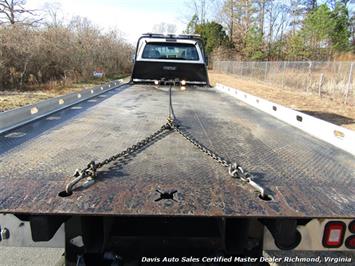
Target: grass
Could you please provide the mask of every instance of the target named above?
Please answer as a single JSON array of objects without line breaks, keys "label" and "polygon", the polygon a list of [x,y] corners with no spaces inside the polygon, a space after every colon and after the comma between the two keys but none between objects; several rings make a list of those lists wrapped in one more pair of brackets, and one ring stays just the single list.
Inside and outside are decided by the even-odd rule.
[{"label": "grass", "polygon": [[40,101],[50,98],[66,94],[83,90],[85,88],[93,87],[97,85],[105,83],[109,81],[128,77],[125,75],[117,75],[117,76],[100,79],[94,79],[71,84],[66,86],[61,85],[57,83],[53,83],[40,86],[32,87],[27,88],[22,90],[0,90],[0,112],[1,112],[21,107],[27,105],[34,104]]},{"label": "grass", "polygon": [[244,79],[234,76],[210,71],[209,74],[210,81],[214,86],[217,82],[227,86],[234,87],[254,95],[288,107],[311,115],[343,127],[353,130],[355,130],[355,106],[342,104],[342,101],[336,98],[327,98],[325,97],[321,98],[317,95],[298,90],[293,90],[269,85],[256,80]]}]

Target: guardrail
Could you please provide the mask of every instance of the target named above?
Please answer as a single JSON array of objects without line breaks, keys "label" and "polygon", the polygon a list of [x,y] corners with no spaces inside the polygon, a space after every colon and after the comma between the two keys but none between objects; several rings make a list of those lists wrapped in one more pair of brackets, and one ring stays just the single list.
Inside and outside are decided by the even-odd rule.
[{"label": "guardrail", "polygon": [[98,86],[91,88],[85,89],[79,92],[72,93],[65,95],[56,97],[33,104],[0,113],[0,133],[2,133],[30,122],[48,115],[81,102],[97,96],[101,94],[116,88],[124,82],[121,80],[117,80]]},{"label": "guardrail", "polygon": [[355,155],[355,132],[309,115],[294,110],[247,93],[241,90],[225,86],[221,84],[216,84],[216,89],[224,93],[226,93],[237,99],[262,111],[290,125],[300,129],[305,132],[317,138],[352,154]]}]

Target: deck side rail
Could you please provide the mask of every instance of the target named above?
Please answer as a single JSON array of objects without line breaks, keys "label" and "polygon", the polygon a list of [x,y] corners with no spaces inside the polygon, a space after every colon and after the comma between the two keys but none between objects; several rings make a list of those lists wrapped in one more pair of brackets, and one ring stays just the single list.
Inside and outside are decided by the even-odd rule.
[{"label": "deck side rail", "polygon": [[355,155],[355,132],[353,131],[306,114],[281,105],[250,94],[238,89],[230,87],[217,83],[216,85],[216,89],[221,92],[226,93],[239,100],[272,116],[313,136],[319,139],[350,153],[350,154]]},{"label": "deck side rail", "polygon": [[33,104],[0,113],[0,134],[48,115],[81,102],[97,96],[111,90],[115,89],[123,84],[123,82],[120,78],[120,80],[114,80],[108,83],[102,85],[84,89],[79,92],[76,92],[52,98]]}]

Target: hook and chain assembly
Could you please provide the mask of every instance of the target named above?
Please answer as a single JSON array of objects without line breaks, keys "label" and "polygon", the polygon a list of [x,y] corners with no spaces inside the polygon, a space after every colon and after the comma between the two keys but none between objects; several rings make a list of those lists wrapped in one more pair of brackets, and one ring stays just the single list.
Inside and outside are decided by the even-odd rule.
[{"label": "hook and chain assembly", "polygon": [[169,91],[169,114],[166,123],[161,126],[157,131],[123,151],[112,156],[98,163],[91,161],[87,166],[87,167],[81,170],[77,169],[74,174],[72,180],[65,186],[65,191],[68,195],[72,194],[75,187],[80,181],[85,180],[82,186],[87,186],[93,183],[97,175],[97,170],[110,163],[119,159],[127,157],[147,146],[149,144],[153,142],[166,131],[171,132],[176,132],[192,144],[201,151],[206,154],[226,168],[228,168],[228,174],[232,177],[238,179],[244,183],[248,184],[254,188],[259,193],[262,198],[266,196],[264,188],[259,184],[255,182],[251,174],[244,169],[238,163],[234,162],[233,163],[228,161],[216,153],[212,150],[205,146],[192,136],[192,134],[183,127],[177,120],[173,109],[172,100],[172,86],[175,85],[176,80],[174,80],[170,86]]},{"label": "hook and chain assembly", "polygon": [[96,163],[93,161],[89,163],[87,167],[81,170],[77,169],[73,176],[74,178],[66,185],[65,190],[67,194],[71,194],[73,190],[75,185],[81,181],[81,180],[86,179],[84,184],[87,185],[91,184],[97,176],[97,170],[106,165],[121,158],[124,158],[132,154],[141,149],[149,144],[153,141],[165,131],[171,128],[169,122],[162,126],[155,132],[144,139],[129,147],[125,150],[110,157],[102,161],[103,162]]}]

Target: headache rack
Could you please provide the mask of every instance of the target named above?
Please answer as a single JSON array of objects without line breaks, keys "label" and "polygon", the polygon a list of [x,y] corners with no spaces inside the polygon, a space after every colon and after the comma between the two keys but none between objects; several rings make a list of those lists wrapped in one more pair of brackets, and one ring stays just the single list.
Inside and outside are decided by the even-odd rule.
[{"label": "headache rack", "polygon": [[201,35],[197,34],[176,34],[170,33],[166,34],[150,33],[145,33],[141,35],[143,36],[141,37],[159,38],[168,38],[185,39],[201,39]]}]

